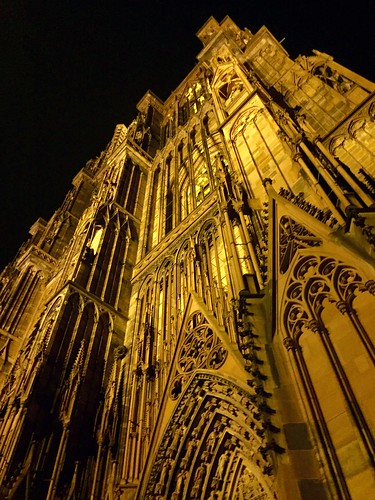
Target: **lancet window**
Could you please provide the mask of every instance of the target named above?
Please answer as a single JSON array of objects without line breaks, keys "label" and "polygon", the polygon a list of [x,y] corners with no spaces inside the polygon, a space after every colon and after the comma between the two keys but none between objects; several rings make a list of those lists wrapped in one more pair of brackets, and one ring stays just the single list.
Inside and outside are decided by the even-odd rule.
[{"label": "lancet window", "polygon": [[188,214],[192,211],[192,197],[190,179],[188,173],[184,171],[185,172],[180,172],[179,179],[180,179],[179,186],[180,198],[179,196],[180,208],[180,219],[182,220],[186,218]]},{"label": "lancet window", "polygon": [[192,209],[191,204],[191,199],[190,178],[189,173],[188,162],[185,156],[185,149],[184,144],[185,143],[181,142],[178,147],[178,192],[179,194],[178,199],[177,216],[177,220],[183,220],[189,214]]},{"label": "lancet window", "polygon": [[[80,278],[82,282],[87,283],[90,291],[112,305],[117,306],[119,298],[121,282],[124,271],[124,262],[128,246],[130,236],[127,218],[124,214],[117,212],[112,213],[107,213],[98,218],[95,224],[92,237],[87,246],[84,265],[87,266],[81,271]],[[108,217],[112,218],[107,223]]]},{"label": "lancet window", "polygon": [[95,256],[98,252],[104,229],[103,225],[98,224],[96,225],[95,225],[92,239],[88,246],[92,251]]},{"label": "lancet window", "polygon": [[153,247],[158,243],[159,225],[159,220],[161,191],[160,172],[160,167],[158,166],[154,172],[152,179],[151,198],[149,208],[149,219],[148,242],[147,249],[149,250]]},{"label": "lancet window", "polygon": [[[368,459],[373,460],[375,455],[375,443],[371,429],[375,422],[371,413],[364,414],[362,405],[357,402],[371,396],[371,386],[364,387],[362,381],[362,373],[353,367],[353,352],[356,360],[366,360],[366,367],[375,361],[375,354],[371,328],[367,329],[364,321],[373,307],[374,300],[371,281],[366,282],[355,268],[327,256],[301,254],[290,275],[282,309],[284,327],[287,334],[283,344],[292,352],[301,377],[308,391],[311,408],[317,417],[316,423],[326,442],[329,450],[326,457],[331,467],[336,470],[342,490],[346,491],[348,486],[343,479],[352,473],[354,463]],[[341,435],[336,426],[325,425],[325,419],[333,420],[340,418],[341,425],[347,428],[351,441],[363,443],[353,454],[353,459],[350,463],[341,459],[335,450],[341,446]],[[331,397],[335,393],[335,411],[332,412]],[[330,392],[322,381],[330,379]],[[316,370],[316,359],[319,359],[319,371]],[[350,356],[348,349],[350,344]]]},{"label": "lancet window", "polygon": [[168,115],[167,119],[161,131],[161,146],[163,147],[166,143],[168,139],[174,137],[176,132],[175,114],[173,113],[169,115]]},{"label": "lancet window", "polygon": [[[70,434],[66,444],[68,448],[77,446],[77,457],[80,457],[80,450],[95,446],[94,430],[96,411],[99,403],[106,352],[110,329],[110,322],[107,314],[98,317],[97,311],[93,303],[84,303],[77,294],[73,294],[68,299],[58,327],[52,339],[49,358],[52,362],[44,365],[42,376],[48,380],[48,390],[52,392],[51,402],[56,396],[59,407],[60,418],[69,423]],[[62,392],[56,391],[56,387],[62,387]],[[72,416],[74,409],[77,412],[73,420]],[[57,434],[53,437],[59,439],[57,426]],[[69,468],[69,464],[65,465]]]},{"label": "lancet window", "polygon": [[185,309],[189,294],[191,290],[196,290],[195,277],[194,250],[190,240],[183,243],[177,257],[177,298],[178,300],[177,305],[179,318],[181,318]]},{"label": "lancet window", "polygon": [[84,368],[85,378],[81,392],[81,402],[88,415],[95,417],[95,410],[98,404],[98,400],[101,396],[100,392],[105,364],[105,354],[107,347],[111,326],[110,318],[107,313],[100,315],[94,325],[94,329],[91,333],[88,329],[85,337],[87,349],[87,360]]},{"label": "lancet window", "polygon": [[199,246],[201,270],[201,293],[206,303],[218,318],[219,322],[223,322],[223,316],[228,285],[227,272],[227,258],[223,242],[218,230],[214,222],[209,222],[204,227],[199,238]]},{"label": "lancet window", "polygon": [[204,199],[209,195],[211,189],[208,170],[206,162],[204,160],[197,163],[194,167],[194,183],[196,204],[197,206],[201,204]]},{"label": "lancet window", "polygon": [[157,334],[156,359],[158,363],[169,364],[170,360],[170,354],[173,350],[175,343],[175,336],[171,325],[174,321],[176,313],[175,294],[174,290],[175,284],[174,268],[171,261],[166,261],[161,267],[158,273],[158,285],[157,289],[158,293],[157,300],[158,307],[157,314],[157,325],[156,323]]},{"label": "lancet window", "polygon": [[191,131],[190,134],[190,140],[191,144],[193,147],[196,146],[197,139],[196,138],[197,134],[196,127],[194,126]]},{"label": "lancet window", "polygon": [[[83,463],[87,460],[82,450],[96,450],[97,414],[97,409],[100,408],[102,381],[104,369],[104,358],[107,345],[109,329],[109,319],[106,314],[99,317],[91,336],[91,342],[86,339],[82,341],[73,366],[66,380],[61,393],[60,418],[71,421],[69,425],[69,435],[66,441],[66,447],[68,451],[72,450],[77,458]],[[74,475],[72,464],[65,463],[62,474],[67,476]],[[116,430],[116,411],[114,411],[111,423]],[[82,490],[84,496],[89,495],[88,486]],[[109,425],[108,435],[111,430]],[[73,419],[71,414],[75,414]]]},{"label": "lancet window", "polygon": [[190,114],[196,114],[202,105],[205,99],[204,87],[201,82],[196,82],[190,86],[186,94],[186,97],[189,104]]},{"label": "lancet window", "polygon": [[172,157],[168,156],[166,163],[166,170],[165,183],[166,187],[165,196],[165,234],[169,233],[173,229],[174,217],[174,173],[172,169]]},{"label": "lancet window", "polygon": [[208,112],[204,117],[202,121],[204,131],[207,137],[211,136],[210,135],[210,122],[208,114]]},{"label": "lancet window", "polygon": [[136,164],[133,170],[131,182],[130,187],[127,198],[125,208],[128,212],[132,214],[136,214],[135,208],[138,195],[139,183],[140,183],[141,173],[140,169]]},{"label": "lancet window", "polygon": [[31,299],[39,284],[41,276],[41,272],[30,266],[25,271],[20,274],[15,282],[10,281],[7,287],[3,291],[3,301],[4,307],[0,312],[0,327],[13,333],[20,322],[25,311],[28,306],[32,305]]},{"label": "lancet window", "polygon": [[129,212],[133,214],[135,212],[135,208],[138,195],[141,173],[139,166],[133,163],[131,159],[127,158],[125,161],[122,172],[117,192],[116,202],[123,207]]},{"label": "lancet window", "polygon": [[225,75],[221,78],[222,80],[218,89],[218,94],[223,106],[226,111],[233,107],[238,100],[242,93],[244,89],[244,84],[238,74],[232,71]]},{"label": "lancet window", "polygon": [[153,281],[149,278],[144,286],[143,292],[140,298],[140,306],[139,317],[140,319],[138,335],[139,339],[138,350],[138,359],[144,363],[147,361],[146,353],[146,349],[147,348],[145,331],[146,332],[150,331],[150,327],[153,323],[152,315],[153,307]]},{"label": "lancet window", "polygon": [[189,104],[187,100],[184,102],[179,104],[178,109],[178,126],[182,126],[186,124],[189,118]]},{"label": "lancet window", "polygon": [[73,294],[69,296],[56,331],[51,339],[50,358],[54,359],[54,364],[63,363],[69,347],[73,341],[81,308],[80,298],[78,294]]},{"label": "lancet window", "polygon": [[178,153],[178,165],[180,169],[184,164],[184,143],[182,142],[180,142],[177,149]]},{"label": "lancet window", "polygon": [[138,295],[138,310],[136,316],[135,333],[136,343],[135,350],[136,356],[135,360],[134,382],[132,386],[133,396],[131,400],[129,427],[129,438],[134,445],[128,447],[130,457],[125,467],[133,470],[129,473],[135,478],[143,466],[146,456],[147,447],[154,428],[161,396],[165,383],[171,358],[175,343],[175,334],[173,328],[175,312],[174,269],[171,260],[166,260],[156,273],[156,279],[150,276],[146,277]]},{"label": "lancet window", "polygon": [[[75,329],[73,325],[73,329],[70,331],[71,335],[70,342],[67,351],[67,356],[69,360],[68,364],[66,366],[66,371],[69,372],[76,358],[78,352],[81,346],[81,342],[84,341],[86,353],[89,346],[89,342],[94,340],[93,336],[95,321],[96,323],[96,312],[93,303],[88,303],[80,314]],[[61,359],[63,359],[63,352],[62,354]]]}]

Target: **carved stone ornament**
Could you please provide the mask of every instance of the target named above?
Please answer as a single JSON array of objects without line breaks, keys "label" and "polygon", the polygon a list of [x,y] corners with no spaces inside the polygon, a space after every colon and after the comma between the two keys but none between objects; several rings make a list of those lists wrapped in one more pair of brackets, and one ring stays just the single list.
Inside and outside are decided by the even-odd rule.
[{"label": "carved stone ornament", "polygon": [[319,246],[322,244],[322,240],[309,231],[303,226],[288,216],[284,216],[280,219],[279,228],[280,233],[279,240],[279,256],[280,264],[279,268],[281,274],[284,274],[288,269],[292,260],[298,249]]},{"label": "carved stone ornament", "polygon": [[179,351],[176,366],[176,374],[172,383],[170,394],[171,399],[177,399],[183,388],[183,384],[196,369],[219,369],[224,363],[227,357],[227,351],[200,311],[193,312],[188,320],[184,336],[184,341]]},{"label": "carved stone ornament", "polygon": [[292,347],[290,342],[295,342],[294,347],[298,344],[299,337],[305,329],[316,331],[315,325],[316,321],[320,322],[321,314],[327,302],[333,302],[342,314],[348,314],[352,309],[351,304],[357,294],[367,290],[362,278],[354,268],[340,261],[328,256],[301,256],[294,267],[286,289],[285,301],[282,308],[284,319],[284,325],[290,338],[284,342],[287,349]]},{"label": "carved stone ornament", "polygon": [[118,346],[114,351],[114,356],[115,360],[119,360],[123,359],[126,355],[128,351],[126,347],[124,346]]}]

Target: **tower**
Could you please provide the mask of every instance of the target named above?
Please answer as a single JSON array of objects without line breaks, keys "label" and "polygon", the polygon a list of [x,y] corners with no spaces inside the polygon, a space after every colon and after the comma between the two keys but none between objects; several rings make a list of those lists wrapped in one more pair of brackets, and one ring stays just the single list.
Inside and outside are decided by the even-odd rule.
[{"label": "tower", "polygon": [[226,17],[221,23],[211,17],[197,34],[203,45],[197,64],[164,103],[149,90],[137,105],[138,115],[129,126],[118,125],[106,149],[79,171],[65,200],[49,221],[39,219],[30,230],[31,236],[2,274],[0,330],[2,368],[0,469],[2,498],[91,499],[256,499],[363,498],[374,490],[374,322],[375,318],[374,227],[374,84],[335,62],[331,56],[316,51],[293,61],[265,26],[253,34]]}]

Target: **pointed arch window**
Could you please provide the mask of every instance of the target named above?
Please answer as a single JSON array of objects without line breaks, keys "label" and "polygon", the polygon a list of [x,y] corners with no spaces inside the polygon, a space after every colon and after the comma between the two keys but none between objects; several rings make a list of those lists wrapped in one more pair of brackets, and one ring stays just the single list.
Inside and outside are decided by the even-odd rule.
[{"label": "pointed arch window", "polygon": [[244,83],[236,72],[232,72],[226,74],[222,79],[222,81],[218,89],[218,94],[220,99],[223,104],[224,108],[228,110],[230,108],[235,104],[243,93],[244,88]]},{"label": "pointed arch window", "polygon": [[90,274],[88,285],[90,292],[100,297],[113,306],[117,306],[121,284],[121,279],[124,269],[123,264],[125,260],[130,236],[127,217],[121,213],[114,213],[104,230],[104,224],[96,224],[97,231],[92,241],[91,245],[95,242],[96,247],[95,250],[95,257]]},{"label": "pointed arch window", "polygon": [[172,157],[168,156],[166,163],[166,184],[165,207],[165,234],[169,233],[173,229],[174,215],[174,176],[172,170]]},{"label": "pointed arch window", "polygon": [[152,179],[152,183],[151,196],[149,210],[149,225],[147,243],[147,251],[150,251],[158,242],[159,217],[160,195],[160,166],[158,166],[154,172]]},{"label": "pointed arch window", "polygon": [[92,251],[94,256],[95,255],[96,255],[98,251],[104,229],[102,225],[95,225],[94,232],[94,234],[91,241],[88,246]]},{"label": "pointed arch window", "polygon": [[187,101],[183,102],[185,103],[179,104],[178,109],[178,125],[181,126],[185,125],[187,123],[189,116],[189,102]]},{"label": "pointed arch window", "polygon": [[180,169],[184,164],[184,143],[182,142],[180,142],[178,146],[178,163]]},{"label": "pointed arch window", "polygon": [[128,212],[134,214],[135,212],[135,208],[138,195],[139,185],[140,183],[141,173],[140,169],[138,165],[134,165],[130,187],[126,203],[126,207],[125,207]]},{"label": "pointed arch window", "polygon": [[117,192],[116,202],[123,207],[130,213],[134,214],[137,200],[141,175],[141,171],[138,165],[134,163],[129,157],[125,161],[121,175],[121,177]]},{"label": "pointed arch window", "polygon": [[168,115],[167,120],[162,128],[161,135],[161,147],[164,147],[168,139],[174,137],[176,132],[176,124],[175,113]]},{"label": "pointed arch window", "polygon": [[158,279],[159,284],[158,297],[157,331],[157,343],[155,356],[158,361],[170,362],[169,356],[172,351],[171,344],[174,340],[171,336],[172,335],[171,326],[171,320],[175,306],[173,302],[174,271],[173,264],[169,261],[164,263],[159,272]]},{"label": "pointed arch window", "polygon": [[180,219],[183,221],[192,210],[192,204],[191,187],[189,178],[186,174],[182,179],[180,186],[180,195],[179,199],[180,203]]},{"label": "pointed arch window", "polygon": [[56,366],[63,363],[67,353],[77,322],[79,316],[80,304],[79,294],[75,293],[70,295],[68,299],[56,330],[51,341],[50,354],[50,359],[53,359]]},{"label": "pointed arch window", "polygon": [[196,82],[190,86],[186,94],[187,100],[189,104],[190,112],[195,115],[201,107],[205,99],[205,95],[204,88],[203,84],[200,82]]},{"label": "pointed arch window", "polygon": [[191,131],[190,133],[190,137],[191,143],[193,147],[196,146],[196,138],[197,132],[195,126],[194,126]]},{"label": "pointed arch window", "polygon": [[203,201],[210,193],[211,189],[208,170],[205,162],[201,162],[195,169],[194,174],[194,182],[195,190],[196,206],[200,205]]},{"label": "pointed arch window", "polygon": [[202,285],[202,291],[203,297],[208,306],[213,310],[220,322],[223,321],[223,313],[225,306],[228,283],[227,272],[227,260],[223,242],[216,226],[213,222],[208,222],[199,239],[201,256],[201,263],[203,280]]},{"label": "pointed arch window", "polygon": [[171,184],[168,189],[166,196],[166,211],[165,230],[165,234],[169,233],[172,229],[173,227],[173,208],[174,204],[173,189],[173,184]]},{"label": "pointed arch window", "polygon": [[186,241],[180,249],[177,261],[178,263],[177,269],[178,277],[178,305],[179,313],[182,315],[185,309],[188,297],[189,292],[194,289],[193,282],[193,277],[191,272],[190,259],[190,255],[191,250],[189,241]]}]

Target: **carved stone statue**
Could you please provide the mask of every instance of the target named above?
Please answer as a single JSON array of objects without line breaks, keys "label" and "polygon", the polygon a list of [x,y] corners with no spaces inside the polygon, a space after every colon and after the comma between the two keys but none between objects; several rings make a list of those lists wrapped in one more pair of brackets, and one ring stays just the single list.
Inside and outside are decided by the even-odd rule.
[{"label": "carved stone statue", "polygon": [[184,486],[187,475],[187,473],[185,470],[181,470],[177,476],[176,486],[174,491],[171,497],[171,500],[177,500],[181,498],[181,494],[183,491]]},{"label": "carved stone statue", "polygon": [[173,461],[174,460],[168,459],[163,462],[163,463],[159,481],[156,485],[155,489],[155,493],[158,494],[162,494],[168,480],[169,473],[172,467]]},{"label": "carved stone statue", "polygon": [[220,456],[216,473],[216,477],[219,479],[223,479],[225,472],[226,466],[229,459],[229,455],[226,453],[225,453]]}]

